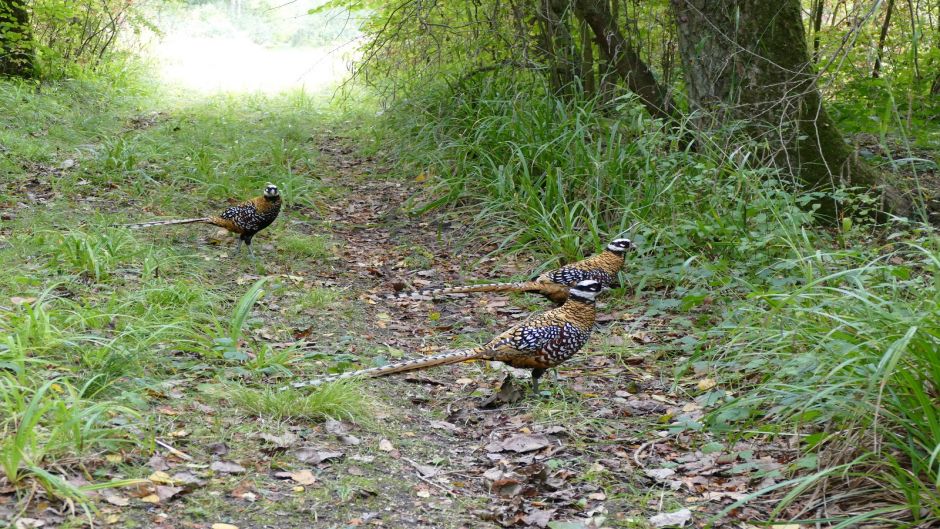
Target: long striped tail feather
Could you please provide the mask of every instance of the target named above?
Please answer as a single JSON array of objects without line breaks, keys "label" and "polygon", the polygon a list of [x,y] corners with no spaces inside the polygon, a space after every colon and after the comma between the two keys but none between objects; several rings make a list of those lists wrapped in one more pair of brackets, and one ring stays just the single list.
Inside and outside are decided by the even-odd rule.
[{"label": "long striped tail feather", "polygon": [[426,369],[432,367],[457,363],[475,359],[484,351],[484,347],[475,348],[448,352],[413,360],[398,362],[378,367],[343,373],[338,375],[328,376],[291,384],[293,388],[298,388],[321,385],[325,383],[354,378],[376,378],[401,373]]},{"label": "long striped tail feather", "polygon": [[393,294],[386,296],[385,299],[390,300],[400,300],[412,298],[416,296],[423,296],[432,297],[453,294],[458,294],[488,292],[541,292],[546,288],[547,284],[542,282],[532,281],[524,281],[520,282],[498,283],[489,283],[449,287],[431,288]]},{"label": "long striped tail feather", "polygon": [[147,228],[149,227],[186,224],[199,223],[201,222],[206,223],[211,223],[212,219],[209,217],[202,217],[200,218],[179,219],[171,220],[167,220],[151,221],[139,223],[116,225],[123,227],[133,229]]}]

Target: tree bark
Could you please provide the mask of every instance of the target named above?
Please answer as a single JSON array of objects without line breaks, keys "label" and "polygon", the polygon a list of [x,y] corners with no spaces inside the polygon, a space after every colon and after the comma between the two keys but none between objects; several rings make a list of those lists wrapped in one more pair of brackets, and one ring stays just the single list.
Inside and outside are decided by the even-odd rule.
[{"label": "tree bark", "polygon": [[571,0],[540,0],[538,14],[541,29],[540,40],[543,55],[548,63],[551,83],[557,95],[570,91],[580,66],[580,58],[573,41],[572,34],[568,22],[571,10]]},{"label": "tree bark", "polygon": [[895,0],[888,0],[886,10],[885,17],[882,25],[877,48],[877,54],[872,73],[872,78],[879,78],[884,49],[894,6]]},{"label": "tree bark", "polygon": [[[860,160],[845,141],[823,106],[807,47],[799,0],[780,0],[774,3],[763,0],[672,0],[679,31],[680,49],[691,108],[721,125],[736,122],[745,123],[745,132],[766,146],[772,163],[795,176],[809,190],[830,191],[842,184],[874,190],[884,185],[884,177]],[[900,214],[908,214],[911,206],[889,185],[883,189],[886,210]],[[840,206],[831,195],[819,202],[821,217],[831,220],[838,218]],[[703,119],[699,123],[706,128],[711,124]]]},{"label": "tree bark", "polygon": [[594,97],[596,93],[596,85],[594,67],[593,42],[591,40],[590,30],[585,22],[582,21],[579,25],[579,29],[581,40],[581,63],[580,74],[583,90],[587,97]]},{"label": "tree bark", "polygon": [[27,78],[34,76],[34,47],[28,12],[25,3],[21,0],[0,0],[0,75]]},{"label": "tree bark", "polygon": [[819,59],[820,37],[820,33],[822,25],[825,0],[814,0],[812,12],[813,22],[813,63],[817,64]]},{"label": "tree bark", "polygon": [[625,80],[629,89],[638,96],[651,115],[671,120],[672,112],[666,101],[666,91],[657,81],[648,65],[643,62],[638,53],[625,39],[618,28],[617,22],[612,15],[607,0],[575,0],[575,13],[590,26],[596,42],[602,53],[609,61],[620,77]]}]

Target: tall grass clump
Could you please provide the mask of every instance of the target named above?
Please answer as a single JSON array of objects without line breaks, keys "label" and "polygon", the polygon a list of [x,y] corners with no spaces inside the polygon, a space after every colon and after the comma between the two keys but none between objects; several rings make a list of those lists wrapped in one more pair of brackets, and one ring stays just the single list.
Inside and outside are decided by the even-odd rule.
[{"label": "tall grass clump", "polygon": [[796,239],[801,227],[811,222],[813,216],[800,207],[801,198],[789,192],[771,171],[748,161],[747,157],[715,144],[700,145],[697,153],[683,147],[683,130],[675,130],[648,116],[636,101],[626,96],[600,108],[596,100],[581,96],[560,100],[538,81],[494,79],[469,83],[463,91],[431,90],[390,115],[389,122],[397,133],[410,134],[399,154],[429,185],[418,210],[448,206],[465,209],[476,225],[497,227],[503,235],[501,248],[538,250],[568,261],[595,250],[636,222],[640,225],[633,235],[660,256],[669,256],[661,266],[672,268],[695,255],[756,266],[766,265],[773,256],[790,255],[785,239]]},{"label": "tall grass clump", "polygon": [[712,333],[724,343],[700,357],[709,361],[739,396],[709,414],[711,427],[734,433],[743,429],[799,435],[803,451],[818,457],[820,472],[793,480],[791,492],[778,507],[778,512],[798,499],[831,489],[834,482],[841,484],[837,498],[822,493],[800,506],[801,515],[832,503],[855,504],[857,515],[840,518],[846,525],[906,520],[919,527],[940,522],[940,243],[934,238],[910,244],[866,262],[861,253],[809,254],[792,263],[806,275],[806,283],[796,288],[758,292]]}]

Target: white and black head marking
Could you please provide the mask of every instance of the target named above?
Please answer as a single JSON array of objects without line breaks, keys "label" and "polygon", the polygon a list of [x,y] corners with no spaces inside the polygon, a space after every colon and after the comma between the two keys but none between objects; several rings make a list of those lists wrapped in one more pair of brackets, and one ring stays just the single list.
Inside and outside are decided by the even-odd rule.
[{"label": "white and black head marking", "polygon": [[274,198],[279,196],[279,191],[276,185],[269,183],[265,186],[264,195],[267,198]]},{"label": "white and black head marking", "polygon": [[595,298],[603,289],[603,285],[597,280],[580,280],[576,285],[572,287],[569,293],[569,297],[584,302],[593,302]]},{"label": "white and black head marking", "polygon": [[607,246],[607,250],[618,254],[622,254],[631,249],[635,247],[631,240],[624,238],[618,238],[613,241]]}]

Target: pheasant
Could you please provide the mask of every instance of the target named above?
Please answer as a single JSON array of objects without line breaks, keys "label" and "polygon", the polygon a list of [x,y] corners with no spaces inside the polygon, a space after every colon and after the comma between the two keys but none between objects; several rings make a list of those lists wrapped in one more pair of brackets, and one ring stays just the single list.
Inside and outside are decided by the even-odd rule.
[{"label": "pheasant", "polygon": [[601,283],[602,287],[608,287],[615,282],[617,274],[623,266],[625,253],[636,246],[628,239],[618,238],[610,243],[603,252],[557,269],[545,272],[530,281],[502,283],[491,283],[451,287],[425,289],[386,296],[388,300],[406,299],[416,295],[430,296],[482,292],[532,292],[540,294],[558,305],[564,304],[570,287],[581,280],[592,279]]},{"label": "pheasant", "polygon": [[373,378],[473,360],[500,361],[513,367],[531,369],[532,389],[538,394],[538,381],[545,371],[567,361],[584,346],[590,336],[595,320],[595,298],[603,289],[601,282],[585,278],[571,287],[566,300],[562,306],[535,315],[497,336],[486,344],[475,348],[448,352],[420,359],[395,363],[384,366],[356,371],[295,384],[294,387],[302,387],[356,377]]},{"label": "pheasant", "polygon": [[206,223],[221,227],[231,232],[239,235],[236,251],[240,250],[241,243],[244,242],[248,249],[249,254],[254,257],[253,251],[251,247],[251,240],[257,233],[270,225],[279,215],[281,204],[281,198],[278,188],[269,182],[265,188],[263,194],[241,204],[230,207],[217,216],[173,220],[153,221],[123,225],[133,229],[172,225],[199,223]]}]

